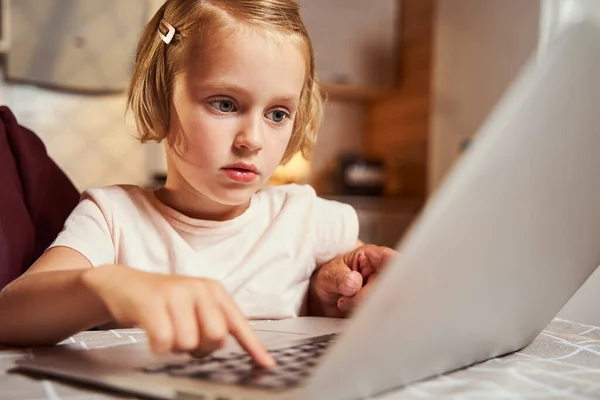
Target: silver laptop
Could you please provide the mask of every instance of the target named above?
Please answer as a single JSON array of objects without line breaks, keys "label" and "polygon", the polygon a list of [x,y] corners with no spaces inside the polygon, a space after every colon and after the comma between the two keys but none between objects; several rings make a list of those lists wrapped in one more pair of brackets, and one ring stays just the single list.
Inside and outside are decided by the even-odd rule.
[{"label": "silver laptop", "polygon": [[20,368],[158,399],[355,399],[371,396],[517,350],[529,344],[552,319],[600,263],[600,30],[590,22],[581,22],[560,36],[543,58],[530,62],[479,133],[474,144],[433,198],[398,249],[402,255],[390,262],[372,293],[349,321],[309,318],[255,323],[255,328],[280,363],[271,371],[254,368],[247,357],[232,346],[202,360],[179,354],[162,358],[151,355],[145,344],[84,351],[57,350],[43,357],[19,362]]}]

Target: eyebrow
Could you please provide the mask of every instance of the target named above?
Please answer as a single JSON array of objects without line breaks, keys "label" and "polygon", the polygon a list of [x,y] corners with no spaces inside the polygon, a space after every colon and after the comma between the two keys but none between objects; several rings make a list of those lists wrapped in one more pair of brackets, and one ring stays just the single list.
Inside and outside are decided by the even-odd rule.
[{"label": "eyebrow", "polygon": [[[250,94],[248,90],[238,85],[226,82],[213,81],[211,82],[207,82],[203,84],[198,85],[197,88],[201,90],[206,90],[210,89],[215,90],[223,90],[232,92],[237,93],[248,96]],[[295,106],[298,106],[299,102],[299,97],[291,95],[292,96],[287,96],[277,96],[273,98],[273,102],[281,102],[290,103]]]}]

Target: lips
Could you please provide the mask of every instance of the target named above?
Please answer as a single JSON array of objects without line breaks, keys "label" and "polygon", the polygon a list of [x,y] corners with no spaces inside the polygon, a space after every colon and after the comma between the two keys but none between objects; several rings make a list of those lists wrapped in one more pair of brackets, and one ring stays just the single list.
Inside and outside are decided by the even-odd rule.
[{"label": "lips", "polygon": [[222,168],[221,169],[227,178],[236,182],[243,183],[248,183],[252,182],[257,179],[260,174],[258,170],[254,165],[245,163],[235,163]]}]

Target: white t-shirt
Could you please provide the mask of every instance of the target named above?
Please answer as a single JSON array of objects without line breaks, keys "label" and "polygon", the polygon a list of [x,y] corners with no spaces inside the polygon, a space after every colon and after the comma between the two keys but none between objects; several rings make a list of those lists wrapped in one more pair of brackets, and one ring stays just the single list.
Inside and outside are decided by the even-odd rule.
[{"label": "white t-shirt", "polygon": [[354,248],[358,235],[358,216],[351,206],[317,197],[311,186],[288,185],[265,187],[253,196],[249,207],[241,216],[228,221],[208,221],[189,218],[159,201],[153,192],[134,186],[114,186],[86,191],[82,196],[82,200],[67,220],[64,229],[50,247],[65,246],[82,253],[94,265],[119,264],[149,272],[185,275],[215,279],[223,284],[249,319],[271,319],[295,317],[301,314],[310,277],[316,266]]}]

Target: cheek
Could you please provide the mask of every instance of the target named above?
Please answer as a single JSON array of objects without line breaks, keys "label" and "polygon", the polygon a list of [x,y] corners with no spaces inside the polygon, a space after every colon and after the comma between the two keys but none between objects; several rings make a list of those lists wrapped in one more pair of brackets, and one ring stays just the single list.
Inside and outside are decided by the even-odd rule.
[{"label": "cheek", "polygon": [[288,131],[284,132],[277,132],[272,136],[269,144],[271,149],[272,149],[269,153],[268,160],[269,158],[269,163],[274,169],[278,166],[286,150],[290,140],[292,128]]},{"label": "cheek", "polygon": [[188,118],[182,124],[184,131],[185,144],[181,159],[182,158],[187,162],[197,166],[211,165],[222,155],[221,153],[229,148],[226,135],[217,133],[223,133],[224,128],[221,121],[201,115],[197,115],[193,118]]}]

